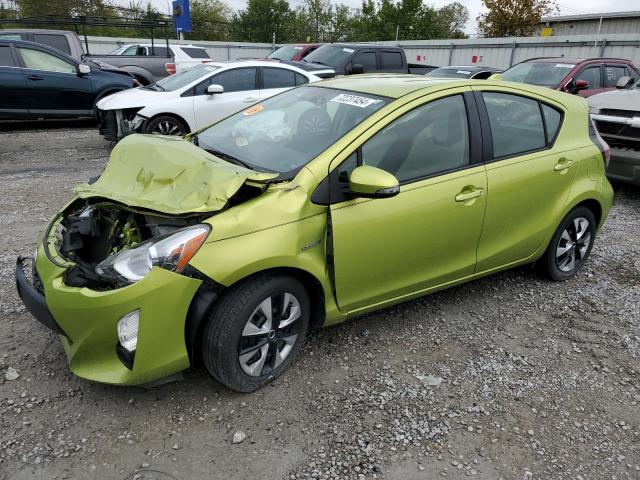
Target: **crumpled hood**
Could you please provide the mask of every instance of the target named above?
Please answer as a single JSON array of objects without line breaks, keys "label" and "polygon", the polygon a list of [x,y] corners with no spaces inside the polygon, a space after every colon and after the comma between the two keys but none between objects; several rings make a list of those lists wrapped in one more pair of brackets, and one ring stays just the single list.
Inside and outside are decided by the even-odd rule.
[{"label": "crumpled hood", "polygon": [[101,197],[131,206],[169,214],[202,213],[222,210],[230,199],[246,181],[263,182],[276,177],[275,173],[256,172],[227,162],[212,155],[181,138],[134,134],[127,137],[116,145],[100,178],[93,184],[83,183],[76,186],[75,193],[79,198]]},{"label": "crumpled hood", "polygon": [[124,90],[107,96],[97,103],[97,107],[103,110],[111,110],[141,107],[145,107],[151,102],[160,102],[168,95],[172,95],[172,92],[160,92],[138,87]]},{"label": "crumpled hood", "polygon": [[595,95],[588,97],[587,100],[590,106],[601,109],[612,109],[636,111],[640,111],[640,89],[636,88],[623,90],[616,90]]}]

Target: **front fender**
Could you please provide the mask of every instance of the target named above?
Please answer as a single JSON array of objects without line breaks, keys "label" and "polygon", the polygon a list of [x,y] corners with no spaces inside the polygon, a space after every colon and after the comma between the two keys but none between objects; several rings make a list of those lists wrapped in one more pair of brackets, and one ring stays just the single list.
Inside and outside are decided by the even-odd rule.
[{"label": "front fender", "polygon": [[[192,266],[196,268],[218,283],[228,287],[254,274],[274,269],[288,268],[300,270],[314,277],[320,284],[324,292],[326,320],[325,324],[338,322],[345,318],[337,309],[331,281],[328,272],[326,258],[326,215],[319,214],[298,221],[251,233],[204,244],[190,262]],[[212,222],[215,231],[215,217]]]}]

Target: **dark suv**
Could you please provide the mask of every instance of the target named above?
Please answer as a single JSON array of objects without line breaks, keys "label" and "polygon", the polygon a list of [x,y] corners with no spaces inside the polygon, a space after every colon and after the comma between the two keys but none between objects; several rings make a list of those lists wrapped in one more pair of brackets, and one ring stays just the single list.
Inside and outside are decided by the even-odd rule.
[{"label": "dark suv", "polygon": [[619,79],[626,76],[636,80],[640,77],[640,71],[630,60],[611,58],[576,59],[561,57],[543,57],[530,59],[515,65],[502,73],[502,80],[539,85],[587,97],[599,93],[615,89]]},{"label": "dark suv", "polygon": [[129,73],[114,67],[89,61],[81,63],[68,55],[47,46],[31,42],[14,40],[0,40],[0,119],[90,117],[95,115],[95,105],[98,100],[109,94],[135,86],[137,82]]}]

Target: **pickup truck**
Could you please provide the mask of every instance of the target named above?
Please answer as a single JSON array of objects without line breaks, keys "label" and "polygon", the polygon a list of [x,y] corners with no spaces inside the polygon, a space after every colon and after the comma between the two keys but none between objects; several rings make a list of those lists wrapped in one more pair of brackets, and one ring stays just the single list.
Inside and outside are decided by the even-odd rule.
[{"label": "pickup truck", "polygon": [[398,73],[425,74],[438,67],[408,63],[403,49],[399,47],[369,44],[358,44],[336,43],[321,46],[301,60],[301,63],[315,65],[322,68],[330,67],[339,75],[347,75],[363,73]]},{"label": "pickup truck", "polygon": [[[85,60],[117,67],[131,74],[141,85],[147,85],[176,72],[176,65],[183,56],[196,61],[192,63],[201,63],[202,60],[209,61],[206,51],[199,47],[176,45],[169,45],[169,51],[164,40],[154,44],[152,53],[150,44],[129,45],[125,47],[134,47],[135,53],[127,49],[120,48],[107,55],[97,55],[85,53],[82,42],[76,33],[71,31],[34,29],[1,29],[0,34],[0,40],[25,40],[46,45],[61,51],[80,62]],[[181,51],[177,54],[173,51],[184,47],[196,52],[197,58]],[[203,51],[206,58],[201,56]]]}]

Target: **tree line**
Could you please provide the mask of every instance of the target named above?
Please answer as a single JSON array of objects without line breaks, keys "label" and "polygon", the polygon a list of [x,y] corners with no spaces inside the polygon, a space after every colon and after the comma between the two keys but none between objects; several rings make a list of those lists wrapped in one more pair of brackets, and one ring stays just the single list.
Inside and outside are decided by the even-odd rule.
[{"label": "tree line", "polygon": [[[440,8],[422,4],[422,0],[363,0],[361,8],[351,8],[341,3],[334,3],[330,0],[304,0],[294,8],[287,0],[249,0],[245,9],[235,11],[222,0],[190,0],[192,32],[184,35],[188,39],[233,41],[272,42],[274,33],[276,43],[391,40],[396,39],[463,38],[465,25],[469,16],[467,8],[458,1]],[[0,0],[0,19],[53,16],[68,18],[82,16],[126,20],[143,20],[166,19],[167,13],[158,11],[149,1],[133,0],[125,8],[108,0],[57,0],[53,3],[40,0]],[[150,35],[133,29],[101,27],[87,27],[87,34],[130,37]]]},{"label": "tree line", "polygon": [[[235,11],[223,0],[190,0],[192,32],[184,34],[186,39],[205,40],[261,42],[271,43],[275,37],[275,43],[401,40],[457,38],[466,38],[465,26],[469,18],[469,11],[462,3],[455,1],[437,9],[421,0],[362,0],[361,8],[351,8],[344,4],[330,0],[304,0],[293,8],[288,0],[248,0],[246,8]],[[147,0],[130,0],[128,5],[124,6],[111,0],[58,0],[47,2],[40,0],[0,0],[0,19],[53,16],[68,18],[83,16],[128,21],[170,19],[165,12],[161,12]],[[495,37],[532,35],[541,17],[557,11],[556,0],[483,0],[486,11],[478,17],[479,33]],[[100,26],[86,28],[87,34],[126,37],[149,37],[149,31],[142,29]],[[5,27],[11,26],[6,21],[1,24]]]}]

